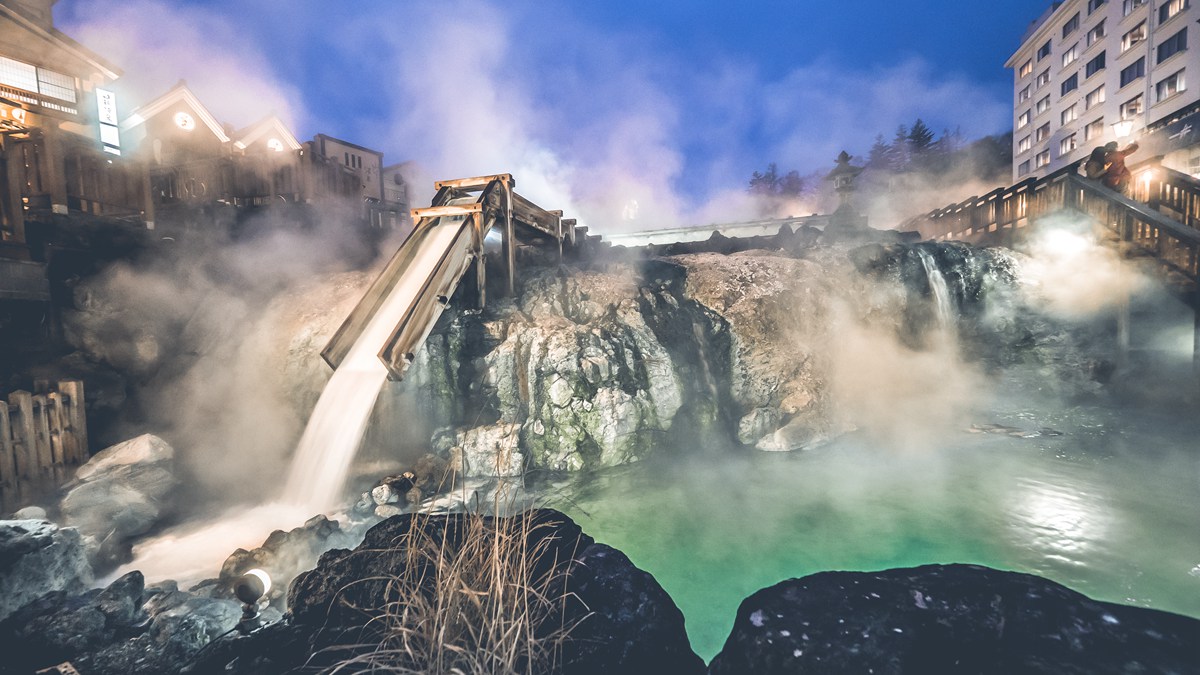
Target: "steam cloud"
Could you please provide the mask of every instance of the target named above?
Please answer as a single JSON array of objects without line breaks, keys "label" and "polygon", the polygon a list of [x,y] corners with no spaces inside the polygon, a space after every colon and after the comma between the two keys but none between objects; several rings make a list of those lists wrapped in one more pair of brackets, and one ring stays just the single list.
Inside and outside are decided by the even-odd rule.
[{"label": "steam cloud", "polygon": [[[827,171],[840,150],[864,153],[876,135],[923,116],[934,128],[961,126],[967,138],[994,132],[1009,124],[1009,105],[964,78],[912,58],[884,68],[854,70],[828,57],[798,64],[784,75],[769,75],[735,57],[716,55],[700,64],[645,35],[590,26],[571,8],[477,0],[377,3],[341,17],[325,3],[297,0],[282,14],[277,4],[258,0],[181,7],[158,0],[101,0],[68,8],[64,27],[126,69],[125,81],[136,96],[154,97],[183,76],[218,116],[242,125],[276,108],[303,138],[319,130],[386,151],[389,161],[416,158],[414,206],[427,201],[433,179],[504,172],[517,176],[520,191],[548,208],[560,208],[605,232],[757,218],[759,209],[743,190],[750,174],[772,161],[803,173]],[[966,197],[971,191],[942,185],[930,207]],[[828,203],[801,203],[788,206],[797,216],[834,207]],[[284,80],[305,81],[303,94]],[[346,80],[358,83],[362,91],[348,89]],[[316,44],[318,57],[304,53]]]}]

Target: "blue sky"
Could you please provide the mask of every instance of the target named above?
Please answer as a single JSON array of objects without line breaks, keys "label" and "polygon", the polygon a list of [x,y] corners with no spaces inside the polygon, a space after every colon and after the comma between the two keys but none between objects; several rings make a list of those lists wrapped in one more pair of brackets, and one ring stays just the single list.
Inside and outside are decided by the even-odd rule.
[{"label": "blue sky", "polygon": [[1049,6],[1048,0],[1009,0],[1001,4],[935,0],[908,2],[746,0],[741,2],[701,3],[681,0],[581,2],[462,0],[190,0],[63,0],[55,7],[59,26],[123,67],[123,105],[148,99],[184,77],[220,119],[242,126],[274,110],[288,121],[302,140],[320,131],[382,150],[389,162],[417,160],[433,178],[512,170],[527,190],[606,218],[634,199],[662,220],[719,218],[750,173],[774,160],[784,169],[825,170],[840,149],[864,154],[877,132],[889,137],[898,125],[922,116],[936,132],[959,126],[969,138],[1004,131],[1011,125],[1011,73],[1002,67],[1028,24]]}]

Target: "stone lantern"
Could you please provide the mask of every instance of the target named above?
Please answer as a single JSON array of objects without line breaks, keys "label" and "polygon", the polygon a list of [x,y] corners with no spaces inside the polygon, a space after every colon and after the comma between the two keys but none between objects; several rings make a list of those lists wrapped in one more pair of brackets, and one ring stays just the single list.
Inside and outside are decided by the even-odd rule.
[{"label": "stone lantern", "polygon": [[837,158],[835,167],[825,178],[834,182],[835,190],[839,196],[839,205],[833,216],[833,223],[842,226],[866,226],[865,218],[858,214],[853,204],[854,180],[865,168],[850,165],[851,156],[843,150]]}]

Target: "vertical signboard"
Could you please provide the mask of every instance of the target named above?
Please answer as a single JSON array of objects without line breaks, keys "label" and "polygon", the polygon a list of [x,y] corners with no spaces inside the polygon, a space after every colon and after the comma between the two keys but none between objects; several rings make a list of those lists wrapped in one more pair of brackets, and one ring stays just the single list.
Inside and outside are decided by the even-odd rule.
[{"label": "vertical signboard", "polygon": [[104,89],[96,88],[96,95],[100,138],[104,151],[116,155],[121,155],[116,97],[115,93]]}]

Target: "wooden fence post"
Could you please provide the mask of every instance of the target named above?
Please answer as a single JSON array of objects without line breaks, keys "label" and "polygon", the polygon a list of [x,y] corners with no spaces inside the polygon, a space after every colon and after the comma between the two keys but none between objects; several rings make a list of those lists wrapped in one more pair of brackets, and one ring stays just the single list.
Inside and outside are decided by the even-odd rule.
[{"label": "wooden fence post", "polygon": [[22,478],[35,476],[36,459],[35,438],[33,412],[33,397],[29,392],[18,391],[9,394],[10,414],[10,420],[13,431],[14,447],[14,455],[17,466],[17,475]]},{"label": "wooden fence post", "polygon": [[34,395],[33,400],[34,446],[36,455],[35,466],[39,471],[47,469],[53,465],[53,456],[50,439],[49,413],[46,396],[42,395]]},{"label": "wooden fence post", "polygon": [[0,399],[0,485],[12,486],[16,481],[16,466],[8,403]]},{"label": "wooden fence post", "polygon": [[70,432],[68,436],[69,442],[64,443],[64,457],[66,462],[73,465],[85,463],[89,456],[89,451],[85,404],[84,383],[79,380],[66,380],[58,382],[59,392],[64,396],[65,412],[65,422]]}]

